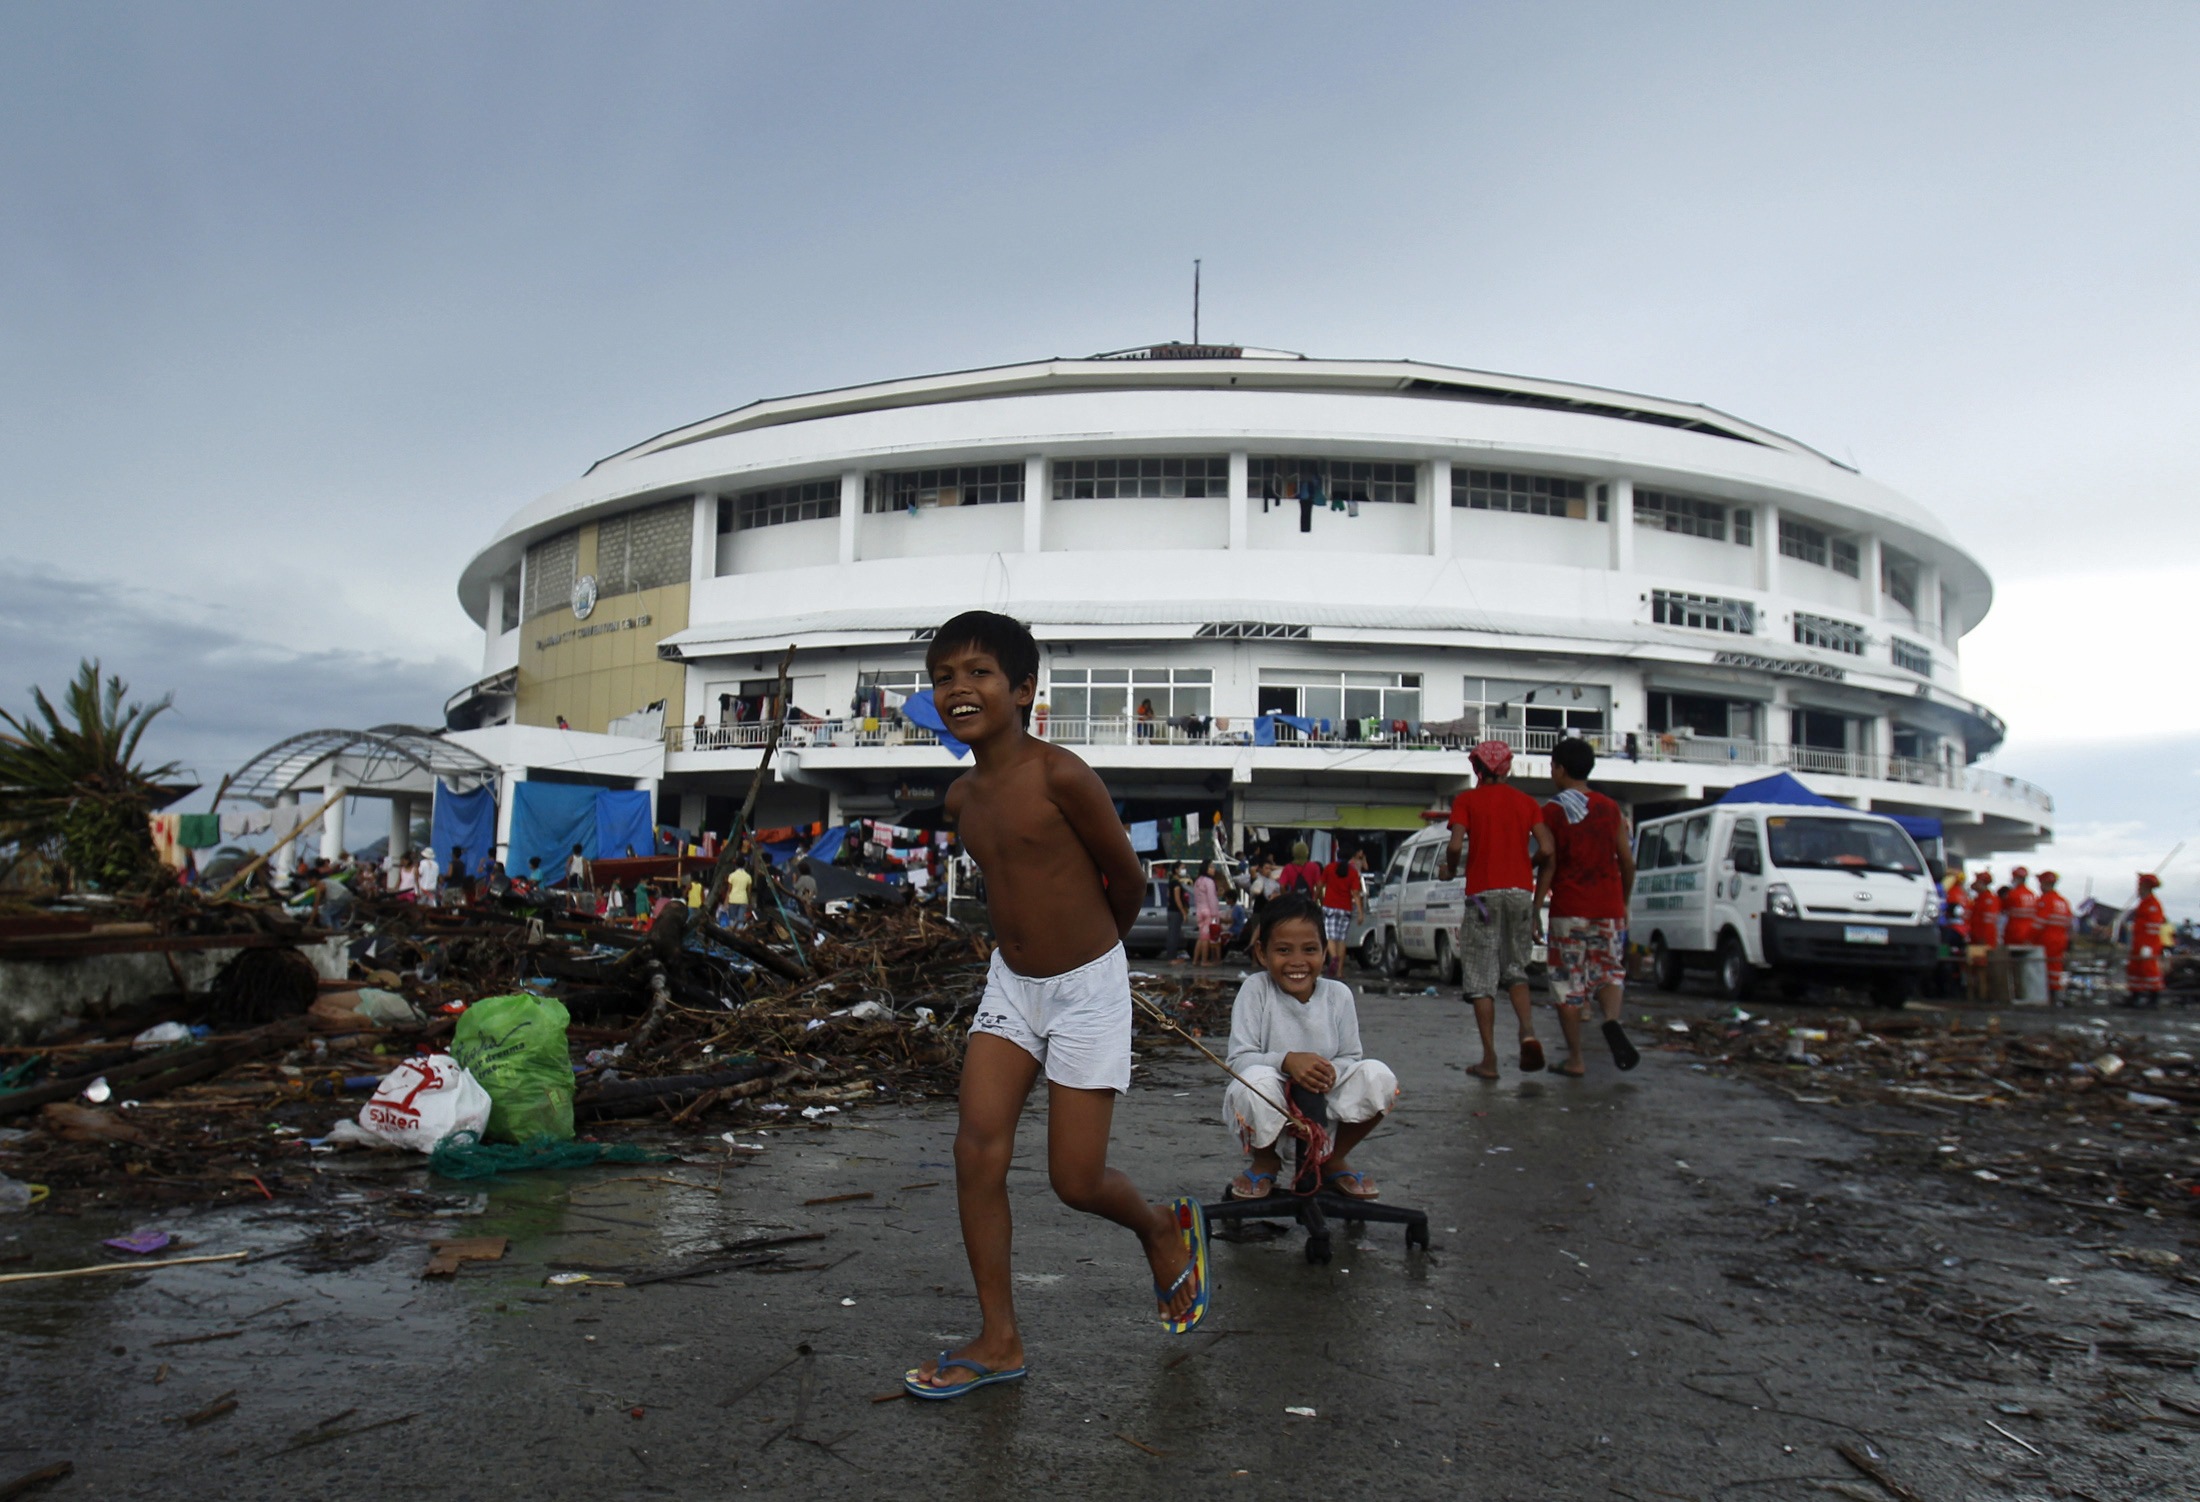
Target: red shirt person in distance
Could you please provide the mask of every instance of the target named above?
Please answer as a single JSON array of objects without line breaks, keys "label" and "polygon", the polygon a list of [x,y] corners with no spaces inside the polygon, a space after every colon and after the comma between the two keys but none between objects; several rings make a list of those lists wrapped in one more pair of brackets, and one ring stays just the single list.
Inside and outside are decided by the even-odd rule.
[{"label": "red shirt person in distance", "polygon": [[1354,914],[1361,904],[1363,888],[1364,852],[1356,849],[1349,859],[1335,860],[1320,868],[1319,893],[1321,902],[1326,952],[1325,973],[1333,978],[1342,978],[1347,939]]},{"label": "red shirt person in distance", "polygon": [[1478,782],[1454,797],[1450,818],[1451,834],[1439,873],[1447,881],[1459,870],[1462,847],[1465,853],[1465,904],[1458,943],[1463,993],[1474,1007],[1483,1057],[1468,1073],[1490,1081],[1499,1077],[1494,1042],[1495,995],[1505,988],[1518,1021],[1521,1071],[1533,1073],[1545,1067],[1542,1047],[1535,1034],[1526,969],[1536,931],[1534,893],[1539,871],[1551,859],[1552,845],[1536,800],[1507,782],[1513,753],[1504,741],[1487,739],[1469,753]]},{"label": "red shirt person in distance", "polygon": [[1549,903],[1552,994],[1569,1054],[1558,1072],[1579,1079],[1586,1071],[1581,1052],[1581,1023],[1586,1002],[1593,997],[1603,1012],[1602,1030],[1618,1068],[1632,1070],[1641,1060],[1619,1020],[1624,998],[1628,912],[1635,872],[1628,823],[1615,801],[1589,788],[1586,780],[1597,759],[1587,740],[1571,738],[1556,743],[1551,754],[1555,798],[1541,806],[1542,822],[1553,848],[1553,859],[1538,872],[1537,904]]}]

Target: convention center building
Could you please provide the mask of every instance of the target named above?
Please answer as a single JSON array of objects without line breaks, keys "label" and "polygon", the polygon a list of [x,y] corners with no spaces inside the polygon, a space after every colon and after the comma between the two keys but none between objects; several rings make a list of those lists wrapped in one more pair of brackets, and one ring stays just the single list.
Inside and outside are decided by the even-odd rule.
[{"label": "convention center building", "polygon": [[1800,442],[1708,407],[1619,391],[1403,361],[1331,360],[1232,346],[1170,344],[767,399],[639,442],[515,513],[463,568],[458,596],[483,633],[481,676],[445,706],[450,736],[495,769],[507,820],[515,783],[535,779],[653,791],[661,824],[726,829],[786,708],[754,823],[762,827],[901,818],[938,803],[961,763],[897,707],[923,685],[926,641],[954,613],[981,606],[1027,621],[1043,651],[1033,729],[1094,765],[1133,821],[1221,815],[1233,844],[1275,830],[1402,831],[1465,783],[1472,742],[1505,739],[1530,790],[1547,787],[1549,747],[1573,734],[1599,746],[1598,783],[1640,816],[1681,807],[1781,770],[1854,807],[1940,818],[1951,855],[2031,849],[2051,833],[2053,804],[2041,789],[1976,765],[2003,737],[2002,721],[1963,693],[1959,645],[1993,601],[1989,575],[1924,507]]}]

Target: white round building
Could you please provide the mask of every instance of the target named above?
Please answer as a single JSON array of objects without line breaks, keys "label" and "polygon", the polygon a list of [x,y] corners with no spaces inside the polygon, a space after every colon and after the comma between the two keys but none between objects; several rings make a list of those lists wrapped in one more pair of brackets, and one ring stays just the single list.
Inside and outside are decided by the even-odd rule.
[{"label": "white round building", "polygon": [[1555,738],[1579,733],[1600,746],[1599,784],[1643,815],[1782,770],[1856,806],[1942,818],[1953,854],[2030,848],[2049,833],[2053,806],[2040,789],[1971,765],[2002,738],[2000,720],[1961,693],[1958,642],[1990,608],[1990,578],[1922,507],[1796,441],[1702,406],[1607,390],[1407,362],[1322,360],[1232,347],[1167,345],[768,400],[640,442],[518,512],[464,568],[459,598],[484,631],[484,676],[446,706],[452,729],[506,775],[657,788],[662,822],[723,829],[749,786],[784,653],[801,722],[784,736],[757,822],[767,825],[889,816],[938,801],[957,764],[934,741],[877,707],[919,686],[929,631],[960,610],[984,606],[1028,621],[1043,650],[1037,729],[1094,764],[1133,820],[1221,813],[1236,838],[1263,828],[1401,830],[1469,775],[1463,744],[1503,737],[1533,787]]}]

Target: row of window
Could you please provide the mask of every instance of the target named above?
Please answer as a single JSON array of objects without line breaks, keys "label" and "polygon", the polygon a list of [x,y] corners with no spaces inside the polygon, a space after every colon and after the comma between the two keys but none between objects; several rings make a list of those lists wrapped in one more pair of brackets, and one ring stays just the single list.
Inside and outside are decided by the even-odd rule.
[{"label": "row of window", "polygon": [[1824,530],[1783,516],[1779,526],[1779,546],[1782,555],[1820,566],[1830,566],[1834,571],[1852,578],[1860,578],[1860,556],[1858,546],[1853,539],[1831,536]]},{"label": "row of window", "polygon": [[1731,539],[1736,543],[1748,547],[1754,542],[1754,517],[1751,508],[1731,505],[1696,497],[1639,488],[1634,492],[1633,517],[1636,524],[1674,533],[1697,536],[1716,541]]},{"label": "row of window", "polygon": [[[1651,594],[1653,623],[1740,635],[1756,635],[1757,613],[1753,602],[1658,589]],[[1868,631],[1858,624],[1798,611],[1792,618],[1792,636],[1796,644],[1863,658],[1870,639]],[[1932,651],[1922,645],[1897,636],[1890,638],[1890,659],[1896,667],[1928,678],[1933,675]]]}]

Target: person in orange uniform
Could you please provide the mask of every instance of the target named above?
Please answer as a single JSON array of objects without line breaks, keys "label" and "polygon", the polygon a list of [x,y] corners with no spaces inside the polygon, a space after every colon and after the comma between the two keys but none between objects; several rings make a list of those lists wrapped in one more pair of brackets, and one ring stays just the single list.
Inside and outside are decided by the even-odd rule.
[{"label": "person in orange uniform", "polygon": [[1967,910],[1969,946],[1967,954],[1967,972],[1971,999],[1984,1000],[1987,996],[1987,967],[1991,952],[2000,942],[2000,910],[1989,870],[1982,868],[1976,875]]},{"label": "person in orange uniform", "polygon": [[1967,892],[1962,864],[1952,862],[1948,869],[1942,894],[1942,926],[1967,931]]},{"label": "person in orange uniform", "polygon": [[2066,984],[2064,958],[2070,945],[2074,919],[2072,907],[2057,891],[2058,875],[2051,871],[2043,871],[2038,878],[2040,889],[2034,912],[2038,943],[2046,950],[2050,1003],[2060,1003]]},{"label": "person in orange uniform", "polygon": [[2161,957],[2163,928],[2166,921],[2165,909],[2154,894],[2160,884],[2158,876],[2141,873],[2138,878],[2139,900],[2131,912],[2131,930],[2126,970],[2127,988],[2135,1001],[2142,996],[2158,997],[2163,988]]},{"label": "person in orange uniform", "polygon": [[2029,874],[2027,868],[2019,865],[2012,870],[2010,887],[2003,901],[2003,943],[2012,946],[2029,946],[2038,944],[2036,920],[2036,895],[2027,884]]}]

